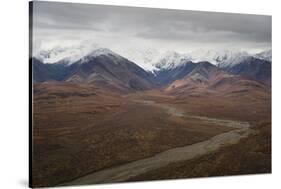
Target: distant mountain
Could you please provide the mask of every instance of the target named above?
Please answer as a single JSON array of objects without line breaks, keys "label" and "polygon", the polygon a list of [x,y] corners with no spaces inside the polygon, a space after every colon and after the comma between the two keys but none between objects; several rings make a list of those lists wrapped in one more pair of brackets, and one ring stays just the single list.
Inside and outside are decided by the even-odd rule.
[{"label": "distant mountain", "polygon": [[61,62],[68,64],[71,64],[77,61],[82,58],[88,54],[92,51],[99,48],[98,44],[92,43],[83,43],[81,44],[69,46],[57,46],[52,48],[41,50],[40,51],[36,53],[34,57],[44,63],[48,63],[51,64]]},{"label": "distant mountain", "polygon": [[159,70],[163,70],[172,69],[183,64],[188,60],[192,60],[188,54],[183,54],[173,51],[169,51],[162,53],[161,53],[155,49],[144,49],[146,50],[137,49],[131,48],[133,49],[128,49],[123,52],[122,51],[122,55],[131,61],[135,63],[147,71],[153,73],[158,71]]},{"label": "distant mountain", "polygon": [[33,75],[34,81],[41,82],[54,80],[59,81],[63,81],[79,83],[95,84],[107,87],[111,87],[120,90],[142,90],[151,88],[153,84],[151,80],[152,75],[141,68],[134,63],[124,58],[108,49],[101,48],[96,50],[95,50],[90,53],[77,61],[71,64],[61,63],[48,64],[44,64],[38,60],[34,58],[33,65]]},{"label": "distant mountain", "polygon": [[142,50],[137,48],[129,48],[131,49],[126,49],[120,52],[122,55],[122,56],[135,63],[139,66],[143,68],[145,70],[153,73],[154,70],[158,70],[157,69],[153,63],[157,62],[159,59],[161,55],[161,53],[155,49],[150,48]]},{"label": "distant mountain", "polygon": [[272,50],[268,50],[266,51],[265,51],[255,54],[254,57],[260,59],[265,60],[271,62],[272,62]]},{"label": "distant mountain", "polygon": [[162,86],[172,82],[178,79],[182,78],[190,72],[192,71],[195,65],[190,61],[190,57],[189,56],[185,54],[181,54],[173,51],[169,51],[161,55],[157,62],[153,64],[155,66],[154,75],[154,82],[158,85]]},{"label": "distant mountain", "polygon": [[36,58],[32,58],[33,72],[33,81],[35,82],[54,81],[61,81],[65,79],[69,73],[69,71],[72,69],[63,64],[45,64]]},{"label": "distant mountain", "polygon": [[232,73],[230,74],[240,75],[249,79],[253,79],[271,86],[271,60],[271,50],[262,52],[257,54],[250,54],[246,52],[241,51],[229,50],[218,51],[208,50],[209,51],[199,50],[201,51],[192,52],[189,54],[180,54],[176,52],[168,52],[162,55],[162,57],[154,64],[157,69],[153,72],[157,75],[156,79],[159,84],[165,84],[170,83],[177,79],[180,79],[192,69],[192,65],[191,67],[190,64],[186,65],[186,63],[190,63],[193,62],[193,63],[206,61],[211,63],[216,66],[223,69],[223,70]]},{"label": "distant mountain", "polygon": [[236,75],[231,74],[219,68],[208,62],[201,62],[197,63],[195,67],[191,72],[181,79],[175,81],[170,84],[163,90],[167,93],[175,95],[207,95],[213,93],[219,93],[227,95],[248,91],[248,90],[253,91],[265,90],[266,86],[258,82]]},{"label": "distant mountain", "polygon": [[218,78],[226,77],[230,77],[230,75],[224,71],[220,69],[208,62],[201,62],[197,63],[192,63],[193,65],[193,69],[181,79],[179,79],[171,83],[166,89],[166,91],[171,91],[177,89],[181,89],[186,90],[196,87],[194,88],[204,87],[208,86]]},{"label": "distant mountain", "polygon": [[161,55],[161,56],[158,61],[153,64],[157,69],[158,70],[171,70],[179,66],[181,66],[186,63],[186,62],[191,60],[191,57],[189,55],[185,54],[181,54],[174,51],[169,51]]},{"label": "distant mountain", "polygon": [[185,61],[187,62],[183,63],[180,65],[173,68],[167,69],[159,69],[159,70],[154,72],[155,74],[154,80],[156,83],[157,84],[161,86],[168,84],[176,80],[181,79],[191,72],[194,68],[195,68],[196,64],[191,62],[192,61]]},{"label": "distant mountain", "polygon": [[223,50],[219,51],[213,50],[198,50],[196,51],[191,52],[192,61],[195,62],[207,61],[219,67],[228,67],[237,64],[242,61],[251,55],[244,51],[230,50]]},{"label": "distant mountain", "polygon": [[190,53],[191,58],[193,62],[207,61],[222,68],[226,67],[230,67],[240,63],[241,62],[251,57],[264,60],[269,61],[271,62],[272,56],[272,52],[271,50],[267,50],[256,54],[251,54],[244,51],[232,50],[223,50],[219,51],[213,50],[198,50]]},{"label": "distant mountain", "polygon": [[66,81],[78,82],[87,83],[99,83],[105,85],[123,88],[135,90],[141,90],[148,89],[152,87],[151,75],[140,67],[134,63],[124,58],[108,49],[97,49],[81,59],[75,63],[80,65],[70,77]]},{"label": "distant mountain", "polygon": [[[156,86],[162,86],[173,83],[174,81],[189,78],[193,83],[200,80],[203,85],[209,71],[212,71],[214,67],[221,68],[219,70],[230,73],[230,75],[238,75],[249,79],[258,81],[271,86],[271,60],[271,50],[252,55],[245,52],[225,50],[220,52],[216,51],[199,51],[188,54],[183,54],[172,51],[161,54],[157,51],[150,49],[143,51],[134,50],[126,53],[132,55],[130,60],[106,48],[95,48],[98,46],[93,44],[90,46],[84,46],[72,48],[55,48],[49,51],[42,51],[33,59],[34,79],[35,82],[53,81],[66,81],[80,83],[94,83],[110,87],[114,87],[123,90],[140,90],[149,89]],[[130,61],[133,59],[146,65],[139,66],[136,62]],[[52,61],[58,61],[52,64],[47,62],[52,60]],[[137,57],[133,58],[135,54]],[[200,73],[198,70],[200,67]]]},{"label": "distant mountain", "polygon": [[249,57],[236,64],[235,65],[223,68],[225,70],[233,74],[234,74],[246,77],[250,79],[256,80],[265,84],[270,85],[271,85],[271,76],[272,72],[271,67],[271,62],[264,59],[261,59],[253,57]]}]

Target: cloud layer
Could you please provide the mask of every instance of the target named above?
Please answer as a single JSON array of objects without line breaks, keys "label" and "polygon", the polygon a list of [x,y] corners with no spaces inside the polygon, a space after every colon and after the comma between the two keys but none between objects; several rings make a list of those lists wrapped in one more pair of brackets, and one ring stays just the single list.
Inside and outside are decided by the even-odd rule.
[{"label": "cloud layer", "polygon": [[41,2],[34,2],[33,30],[35,47],[34,51],[61,45],[72,45],[76,43],[87,42],[96,43],[102,46],[110,48],[118,52],[126,50],[124,49],[137,48],[143,49],[150,48],[154,48],[160,51],[175,50],[180,52],[184,52],[199,49],[208,49],[231,48],[253,51],[260,51],[266,49],[271,48],[271,16],[236,14],[207,12],[176,10],[126,7],[94,5],[67,3]]}]

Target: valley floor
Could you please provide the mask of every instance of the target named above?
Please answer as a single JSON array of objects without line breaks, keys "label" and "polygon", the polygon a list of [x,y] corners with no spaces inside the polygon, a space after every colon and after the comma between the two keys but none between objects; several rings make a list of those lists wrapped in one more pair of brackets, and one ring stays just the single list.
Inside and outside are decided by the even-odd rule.
[{"label": "valley floor", "polygon": [[77,179],[68,183],[63,184],[66,185],[76,185],[87,184],[115,182],[119,182],[126,181],[134,177],[144,174],[153,170],[161,168],[174,163],[180,162],[186,160],[190,160],[200,156],[214,152],[221,148],[221,147],[237,143],[240,139],[248,136],[249,134],[254,133],[254,130],[250,129],[250,125],[246,122],[242,122],[227,120],[223,120],[203,117],[197,116],[192,116],[184,115],[184,112],[178,110],[174,108],[164,104],[157,104],[152,101],[137,101],[145,104],[149,106],[154,106],[166,109],[166,110],[171,116],[184,117],[194,119],[194,118],[202,120],[204,122],[225,126],[226,127],[234,128],[236,129],[215,136],[211,138],[195,144],[189,145],[182,147],[175,148],[162,152],[151,157],[115,167],[96,172]]},{"label": "valley floor", "polygon": [[184,96],[166,95],[161,89],[129,94],[118,94],[93,86],[75,86],[65,83],[44,83],[34,86],[34,107],[33,134],[34,138],[33,181],[35,187],[44,186],[97,183],[161,179],[227,175],[257,173],[271,173],[271,102],[270,93],[254,94],[236,94],[236,96],[220,96],[205,94]]},{"label": "valley floor", "polygon": [[169,165],[153,170],[147,172],[136,176],[131,178],[126,181],[143,181],[148,180],[171,179],[191,178],[200,177],[220,176],[233,175],[237,175],[271,173],[271,134],[270,130],[271,124],[270,122],[261,124],[254,130],[255,132],[245,138],[243,138],[235,144],[225,146],[215,151],[209,153],[205,155],[194,158],[190,160],[181,161],[169,164]]}]

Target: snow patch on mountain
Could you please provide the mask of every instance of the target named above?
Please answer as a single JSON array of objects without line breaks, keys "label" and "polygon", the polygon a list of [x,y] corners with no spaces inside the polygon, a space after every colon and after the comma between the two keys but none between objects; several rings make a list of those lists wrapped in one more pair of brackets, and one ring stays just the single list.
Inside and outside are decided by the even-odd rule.
[{"label": "snow patch on mountain", "polygon": [[199,50],[191,52],[192,60],[194,62],[208,61],[209,62],[217,66],[222,67],[230,67],[234,65],[238,64],[249,57],[250,56],[247,52],[243,51],[229,50],[215,51],[217,50]]},{"label": "snow patch on mountain", "polygon": [[95,50],[90,52],[87,56],[94,57],[100,56],[103,55],[109,56],[107,55],[113,55],[117,57],[119,57],[121,56],[117,54],[110,50],[111,49],[105,48],[99,48]]},{"label": "snow patch on mountain", "polygon": [[83,57],[87,55],[94,50],[99,48],[100,47],[96,44],[91,43],[87,44],[82,44],[70,46],[57,46],[53,48],[47,49],[42,50],[37,53],[34,57],[35,57],[44,63],[52,63],[63,62],[69,64],[71,64],[77,61]]},{"label": "snow patch on mountain", "polygon": [[271,62],[272,58],[272,52],[273,51],[269,50],[255,54],[251,54],[247,52],[239,50],[224,50],[207,50],[199,49],[194,51],[188,52],[179,53],[174,51],[160,52],[158,50],[150,48],[144,49],[138,48],[122,49],[121,51],[117,49],[112,49],[115,51],[106,48],[102,48],[100,45],[90,42],[85,42],[77,45],[67,46],[58,46],[48,49],[44,49],[39,51],[34,57],[38,59],[44,63],[65,63],[66,65],[70,65],[80,60],[80,63],[85,63],[88,59],[102,55],[111,55],[115,58],[121,58],[123,57],[133,62],[145,70],[154,73],[159,70],[164,69],[168,70],[173,69],[186,63],[190,61],[194,62],[198,62],[207,61],[219,67],[224,68],[231,67],[240,63],[246,60],[251,57],[266,60]]},{"label": "snow patch on mountain", "polygon": [[167,69],[165,70],[173,69],[184,64],[185,63],[190,61],[191,59],[190,55],[186,54],[181,54],[174,51],[168,51],[162,55],[157,62],[154,63],[155,68],[160,69]]},{"label": "snow patch on mountain", "polygon": [[96,49],[92,51],[80,59],[79,63],[84,63],[90,61],[90,60],[99,56],[103,56],[102,55],[110,57],[112,56],[114,61],[116,59],[120,59],[124,58],[107,48],[99,48],[97,49]]},{"label": "snow patch on mountain", "polygon": [[252,57],[269,61],[271,62],[272,57],[271,54],[271,50],[261,52],[261,53],[256,54],[252,54],[245,51],[233,50],[223,50],[219,51],[211,50],[198,50],[190,53],[192,58],[193,63],[194,62],[207,61],[219,67],[225,68],[227,67],[231,67],[245,61],[250,58]]},{"label": "snow patch on mountain", "polygon": [[271,49],[266,51],[265,51],[255,54],[254,57],[257,58],[268,61],[272,62],[272,50]]},{"label": "snow patch on mountain", "polygon": [[129,48],[131,49],[127,49],[120,52],[120,54],[129,60],[135,63],[142,68],[147,71],[153,72],[158,69],[152,64],[155,62],[157,62],[160,57],[161,53],[155,49],[150,48],[146,49],[141,49]]}]

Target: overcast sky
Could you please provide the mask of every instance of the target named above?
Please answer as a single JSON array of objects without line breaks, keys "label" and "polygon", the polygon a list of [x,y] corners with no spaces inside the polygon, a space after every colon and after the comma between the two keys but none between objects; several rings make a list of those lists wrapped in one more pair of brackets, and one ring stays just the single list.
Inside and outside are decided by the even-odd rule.
[{"label": "overcast sky", "polygon": [[71,45],[81,43],[96,43],[101,46],[106,47],[118,52],[131,48],[136,48],[143,49],[150,48],[162,51],[172,50],[180,52],[186,52],[199,49],[223,49],[221,48],[255,51],[259,51],[271,48],[271,16],[236,14],[232,14],[192,11],[142,8],[134,8],[111,6],[81,4],[65,3],[42,2],[34,2],[33,24],[34,50],[46,49],[56,46]]}]

